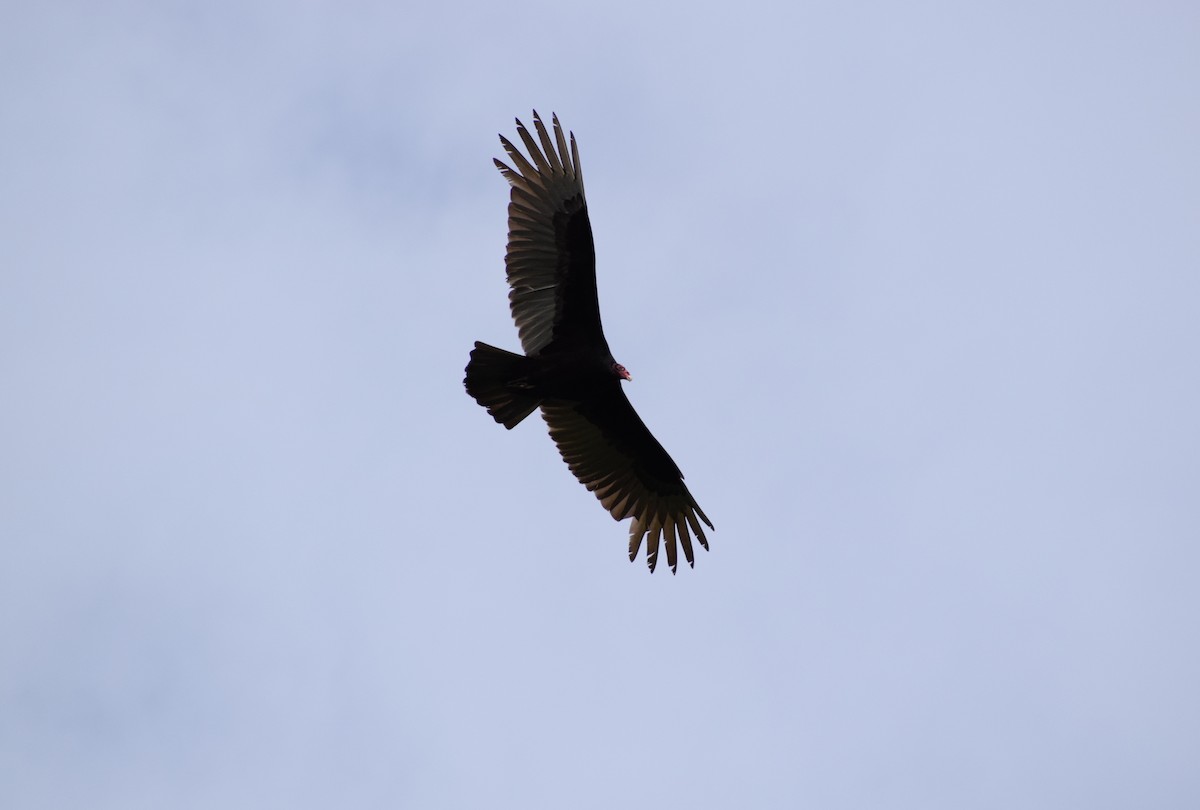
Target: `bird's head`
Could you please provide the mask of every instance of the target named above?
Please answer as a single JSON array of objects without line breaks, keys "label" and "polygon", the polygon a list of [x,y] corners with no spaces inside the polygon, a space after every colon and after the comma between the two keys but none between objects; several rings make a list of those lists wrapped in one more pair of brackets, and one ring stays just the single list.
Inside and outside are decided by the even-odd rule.
[{"label": "bird's head", "polygon": [[615,362],[612,365],[612,371],[615,376],[626,381],[631,381],[632,377],[631,375],[624,366]]}]

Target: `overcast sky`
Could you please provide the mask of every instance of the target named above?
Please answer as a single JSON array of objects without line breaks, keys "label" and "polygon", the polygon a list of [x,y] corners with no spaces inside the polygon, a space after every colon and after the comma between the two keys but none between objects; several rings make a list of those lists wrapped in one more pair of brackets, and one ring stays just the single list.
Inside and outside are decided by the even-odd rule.
[{"label": "overcast sky", "polygon": [[[482,3],[413,11],[410,3],[5,2],[0,13],[0,802],[6,808],[1096,808],[1200,807],[1200,6],[1192,3],[1004,2],[958,3]],[[531,109],[557,113],[579,142],[597,248],[600,299],[610,347],[635,378],[625,389],[717,527],[694,569],[648,571],[626,559],[626,533],[570,475],[537,417],[507,433],[462,391],[472,340],[517,348],[504,282],[507,186],[491,162]]]}]

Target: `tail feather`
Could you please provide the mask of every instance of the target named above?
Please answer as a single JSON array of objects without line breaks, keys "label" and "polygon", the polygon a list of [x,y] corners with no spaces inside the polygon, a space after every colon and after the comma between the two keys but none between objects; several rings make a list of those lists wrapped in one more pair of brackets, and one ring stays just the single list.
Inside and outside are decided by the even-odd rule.
[{"label": "tail feather", "polygon": [[477,341],[465,371],[464,384],[468,393],[491,414],[494,420],[511,430],[538,407],[541,401],[524,380],[527,362],[526,356],[505,351]]}]

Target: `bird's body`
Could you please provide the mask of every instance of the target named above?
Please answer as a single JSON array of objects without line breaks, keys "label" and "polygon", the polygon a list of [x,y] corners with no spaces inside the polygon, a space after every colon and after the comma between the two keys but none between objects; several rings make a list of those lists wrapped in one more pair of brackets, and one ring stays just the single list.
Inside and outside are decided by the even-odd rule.
[{"label": "bird's body", "polygon": [[576,144],[571,135],[569,160],[566,139],[556,116],[553,120],[554,140],[535,111],[536,141],[518,119],[517,129],[533,163],[501,135],[501,141],[519,172],[499,161],[495,162],[512,187],[509,209],[509,240],[506,258],[510,305],[526,355],[521,355],[476,342],[464,381],[467,392],[509,430],[540,406],[553,438],[571,470],[617,520],[632,516],[629,552],[632,561],[645,537],[649,570],[655,569],[660,541],[665,541],[669,567],[676,571],[678,539],[688,564],[694,564],[689,529],[707,550],[708,545],[699,521],[713,528],[687,489],[677,466],[640,419],[623,392],[621,382],[632,377],[613,357],[603,333],[596,290],[594,250]]}]

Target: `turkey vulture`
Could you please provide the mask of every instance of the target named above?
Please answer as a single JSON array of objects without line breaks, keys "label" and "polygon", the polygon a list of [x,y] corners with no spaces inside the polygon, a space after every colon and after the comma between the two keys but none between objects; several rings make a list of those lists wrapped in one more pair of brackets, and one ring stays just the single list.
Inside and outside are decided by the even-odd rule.
[{"label": "turkey vulture", "polygon": [[632,375],[613,358],[602,329],[596,289],[594,248],[575,137],[570,133],[570,156],[558,116],[552,116],[553,140],[536,111],[532,114],[537,141],[519,119],[515,123],[532,163],[504,135],[499,137],[516,170],[498,159],[494,162],[511,186],[506,263],[510,305],[525,356],[476,342],[465,371],[465,390],[499,422],[510,430],[539,407],[559,451],[573,473],[618,521],[630,517],[629,556],[632,562],[647,537],[647,564],[653,573],[663,538],[669,567],[677,571],[677,538],[689,565],[695,566],[689,526],[706,550],[709,546],[700,522],[714,528],[684,484],[681,472],[632,407],[620,385]]}]

